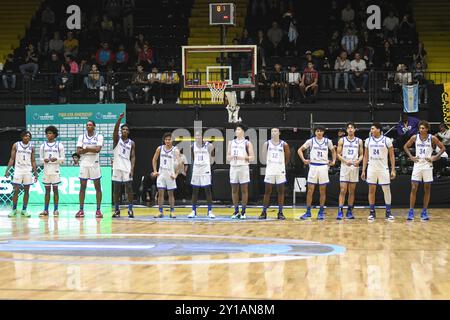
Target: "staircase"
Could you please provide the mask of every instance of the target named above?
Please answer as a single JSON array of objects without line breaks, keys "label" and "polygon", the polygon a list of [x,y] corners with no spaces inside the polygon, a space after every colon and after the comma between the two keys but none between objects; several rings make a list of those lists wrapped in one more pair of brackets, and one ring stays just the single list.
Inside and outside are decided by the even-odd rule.
[{"label": "staircase", "polygon": [[13,52],[20,44],[20,39],[25,35],[26,29],[30,24],[32,18],[42,2],[42,0],[1,0],[0,11],[0,63],[4,63],[8,54]]},{"label": "staircase", "polygon": [[[209,3],[216,3],[219,1],[213,0],[195,0],[189,21],[189,28],[190,34],[188,41],[188,46],[211,45],[220,45],[220,34],[221,30],[220,26],[209,26]],[[247,13],[247,9],[249,0],[234,0],[225,2],[231,2],[236,4],[236,9],[235,13],[236,19],[236,26],[226,26],[226,33],[225,44],[231,45],[233,38],[240,38],[245,24],[245,20]],[[189,57],[189,64],[187,67],[187,72],[194,72],[198,70],[201,72],[206,72],[206,66],[217,65],[216,61],[217,53],[205,54],[198,57]],[[193,92],[183,90],[180,95],[180,100],[181,104],[192,104],[193,100]],[[201,104],[212,104],[210,100],[211,98],[209,90],[201,92]]]},{"label": "staircase", "polygon": [[450,12],[450,1],[446,0],[414,0],[414,14],[417,24],[417,30],[419,34],[419,38],[424,44],[427,54],[428,72],[450,71],[450,20],[449,16]]}]

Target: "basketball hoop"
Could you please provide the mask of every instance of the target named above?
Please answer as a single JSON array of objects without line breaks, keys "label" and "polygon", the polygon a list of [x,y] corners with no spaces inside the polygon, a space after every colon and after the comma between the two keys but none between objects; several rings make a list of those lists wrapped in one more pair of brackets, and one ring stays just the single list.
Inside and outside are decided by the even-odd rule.
[{"label": "basketball hoop", "polygon": [[211,102],[216,102],[223,103],[224,101],[224,92],[227,86],[227,81],[211,81],[206,83],[211,93]]}]

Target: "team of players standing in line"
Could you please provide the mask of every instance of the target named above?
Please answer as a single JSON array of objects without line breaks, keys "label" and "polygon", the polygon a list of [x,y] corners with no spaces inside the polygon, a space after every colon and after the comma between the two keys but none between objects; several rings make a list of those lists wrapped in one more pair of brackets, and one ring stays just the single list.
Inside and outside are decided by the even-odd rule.
[{"label": "team of players standing in line", "polygon": [[[392,222],[390,181],[396,177],[394,149],[391,139],[383,135],[380,123],[373,123],[370,130],[370,137],[363,141],[355,135],[356,126],[351,122],[346,125],[347,136],[340,138],[336,152],[331,140],[324,138],[325,128],[316,126],[314,136],[306,141],[298,150],[298,154],[304,164],[309,166],[306,211],[299,219],[304,220],[311,218],[312,197],[317,184],[320,194],[320,207],[316,219],[323,220],[325,216],[326,186],[329,182],[328,168],[335,165],[337,159],[341,162],[339,206],[337,220],[344,220],[344,203],[348,192],[348,207],[345,218],[354,219],[353,211],[356,184],[360,178],[369,184],[368,198],[370,209],[368,220],[372,221],[376,218],[375,205],[376,186],[380,185],[383,191],[386,208],[385,218]],[[406,220],[413,220],[417,189],[420,182],[424,182],[424,196],[421,220],[430,220],[427,211],[430,198],[430,184],[433,180],[433,162],[439,159],[445,149],[441,142],[429,133],[430,127],[427,121],[422,120],[419,124],[419,133],[411,138],[403,148],[414,164],[411,180],[410,207]],[[228,143],[227,160],[230,164],[230,180],[234,210],[231,219],[246,219],[246,208],[248,200],[248,185],[250,181],[250,170],[249,165],[255,157],[252,143],[245,138],[246,127],[242,124],[237,124],[235,131],[235,138]],[[114,218],[120,217],[119,200],[122,184],[128,196],[128,218],[134,218],[133,205],[132,179],[135,165],[135,143],[129,138],[130,132],[127,124],[119,125],[124,117],[123,112],[119,117],[114,129],[113,144],[114,151],[112,180],[114,188]],[[264,144],[262,158],[266,160],[265,189],[262,212],[258,219],[266,219],[273,186],[275,186],[278,194],[278,219],[284,220],[283,210],[286,178],[286,164],[290,156],[289,145],[280,138],[280,130],[274,127],[271,131],[271,139]],[[76,214],[77,218],[84,218],[84,203],[87,181],[92,180],[95,186],[97,207],[96,214],[97,219],[103,217],[100,207],[102,196],[100,180],[101,176],[99,154],[103,145],[103,136],[95,131],[95,123],[89,120],[86,125],[86,132],[78,137],[77,152],[80,156],[80,189],[79,198],[80,208]],[[163,207],[165,189],[168,194],[171,218],[175,218],[174,207],[175,203],[174,194],[177,176],[184,164],[177,147],[173,146],[172,135],[167,132],[163,137],[163,144],[156,149],[152,161],[153,171],[151,175],[157,179],[159,213],[156,218],[164,218]],[[12,145],[11,156],[4,176],[9,177],[9,170],[14,164],[14,176],[12,182],[14,189],[12,210],[8,217],[17,216],[17,205],[20,185],[24,188],[22,215],[28,218],[27,207],[30,185],[38,179],[34,148],[30,131],[24,131],[21,135],[22,140]],[[58,216],[58,185],[60,181],[60,165],[65,161],[65,153],[63,144],[57,141],[58,131],[56,127],[50,126],[45,129],[47,141],[40,146],[39,158],[44,167],[44,172],[42,180],[46,190],[44,211],[39,215],[48,216],[51,189],[54,194],[54,216]],[[210,142],[203,141],[202,132],[195,132],[195,139],[192,148],[194,158],[191,184],[193,188],[192,203],[192,211],[187,218],[195,218],[197,214],[197,204],[199,189],[204,188],[208,204],[207,217],[215,218],[212,209],[211,174],[211,164],[214,154],[214,147]],[[309,150],[309,160],[304,157],[304,150]],[[241,192],[241,209],[239,212],[239,188]],[[436,146],[440,149],[436,155],[431,155]],[[408,149],[415,145],[415,155]],[[360,177],[359,166],[362,161],[362,172]],[[389,172],[388,158],[392,166]],[[329,151],[333,159],[329,161]]]}]

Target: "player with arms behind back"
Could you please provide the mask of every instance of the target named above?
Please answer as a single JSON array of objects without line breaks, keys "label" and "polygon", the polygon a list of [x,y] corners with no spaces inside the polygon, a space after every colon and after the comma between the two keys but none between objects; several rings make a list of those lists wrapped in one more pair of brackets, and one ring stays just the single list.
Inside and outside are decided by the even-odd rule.
[{"label": "player with arms behind back", "polygon": [[[119,198],[122,185],[124,185],[128,200],[128,218],[134,218],[133,207],[133,190],[132,185],[135,163],[135,143],[129,138],[130,132],[129,126],[126,123],[120,126],[121,120],[125,117],[123,112],[119,116],[114,128],[113,135],[113,150],[114,155],[113,162],[113,169],[112,180],[114,188],[114,200],[115,210],[113,215],[114,219],[120,217]],[[120,128],[120,135],[119,132],[119,126]]]},{"label": "player with arms behind back", "polygon": [[[169,132],[163,135],[163,144],[157,147],[152,160],[153,171],[152,176],[157,178],[157,179],[159,214],[156,218],[164,218],[163,209],[165,190],[167,190],[170,208],[170,218],[176,218],[174,211],[175,200],[174,195],[174,191],[177,187],[176,182],[176,178],[183,167],[184,163],[180,156],[180,153],[177,147],[173,146],[172,134]],[[159,170],[157,165],[159,158]]]},{"label": "player with arms behind back", "polygon": [[101,182],[101,170],[100,166],[99,155],[103,145],[103,135],[95,132],[96,123],[90,119],[86,124],[86,132],[78,137],[77,146],[77,152],[80,156],[80,170],[79,174],[80,182],[80,189],[79,196],[80,208],[76,215],[76,218],[84,218],[84,204],[87,185],[87,180],[93,180],[96,192],[96,204],[97,202],[96,218],[102,218],[103,216],[100,209],[102,197]]},{"label": "player with arms behind back", "polygon": [[[231,219],[246,219],[246,208],[248,201],[248,187],[250,180],[250,171],[249,164],[254,158],[253,144],[245,138],[246,126],[242,123],[235,126],[235,136],[237,137],[228,143],[227,160],[230,164],[230,181],[232,192],[232,200],[234,208],[234,212]],[[241,189],[242,203],[241,201],[242,206],[241,213],[239,213],[239,188]]]},{"label": "player with arms behind back", "polygon": [[343,220],[343,207],[345,202],[345,198],[348,190],[348,209],[346,215],[346,219],[355,219],[352,213],[354,204],[356,185],[359,179],[359,165],[363,158],[363,144],[362,140],[355,136],[355,127],[354,123],[350,122],[346,125],[347,136],[342,137],[338,142],[337,155],[338,159],[341,161],[340,176],[340,184],[339,207],[337,216],[337,220]]},{"label": "player with arms behind back", "polygon": [[266,142],[263,147],[263,159],[266,159],[265,186],[265,191],[263,203],[263,210],[258,219],[267,219],[267,209],[270,203],[270,198],[272,191],[272,187],[276,185],[278,196],[278,211],[277,218],[280,220],[285,220],[285,216],[283,214],[284,199],[285,195],[286,171],[286,165],[290,158],[290,152],[289,145],[284,141],[280,139],[280,132],[279,128],[271,128],[271,139]]},{"label": "player with arms behind back", "polygon": [[[319,220],[324,220],[324,207],[326,200],[326,187],[329,182],[329,177],[328,172],[329,166],[334,166],[336,161],[336,153],[332,141],[324,137],[325,128],[321,126],[315,127],[315,136],[307,140],[298,150],[298,155],[305,165],[309,165],[309,169],[307,181],[308,182],[307,199],[307,212],[301,216],[300,219],[305,220],[311,218],[311,208],[315,186],[318,185],[320,190],[320,207],[317,218]],[[310,149],[310,159],[308,160],[304,158],[303,150]],[[332,153],[332,160],[328,161],[328,155],[330,149]]]},{"label": "player with arms behind back", "polygon": [[40,161],[44,167],[44,173],[42,181],[45,187],[45,198],[44,211],[40,213],[40,216],[49,216],[49,207],[51,190],[53,189],[54,201],[54,209],[53,213],[54,217],[59,216],[58,206],[59,198],[58,186],[61,181],[60,178],[60,164],[63,164],[65,160],[65,150],[63,144],[55,140],[58,136],[58,129],[54,126],[50,126],[45,129],[47,140],[40,147]]},{"label": "player with arms behind back", "polygon": [[195,218],[197,215],[197,205],[199,190],[202,187],[205,191],[208,207],[207,212],[207,216],[212,219],[216,217],[215,216],[212,211],[212,202],[211,179],[211,160],[214,149],[214,145],[208,142],[203,140],[202,131],[195,131],[195,140],[192,146],[194,160],[193,163],[193,167],[191,183],[193,189],[192,196],[192,212],[188,216],[188,218]]},{"label": "player with arms behind back", "polygon": [[[445,151],[445,148],[441,141],[436,137],[429,134],[430,125],[427,121],[423,120],[419,122],[419,133],[411,137],[404,146],[404,150],[409,157],[414,163],[411,179],[410,208],[408,214],[407,220],[410,221],[414,220],[414,208],[416,200],[416,194],[418,189],[419,183],[423,182],[424,188],[423,208],[421,214],[421,220],[429,220],[428,212],[427,211],[430,199],[431,189],[431,184],[433,181],[433,162],[439,159]],[[411,155],[410,147],[415,143],[415,156]],[[436,155],[432,156],[433,151],[436,145],[439,147],[439,151]]]},{"label": "player with arms behind back", "polygon": [[[390,188],[390,180],[396,178],[395,165],[395,158],[392,140],[381,133],[381,124],[376,122],[372,124],[370,131],[370,137],[365,140],[365,149],[363,161],[363,167],[361,177],[362,180],[367,181],[369,188],[368,199],[370,208],[370,212],[368,218],[369,221],[374,221],[376,217],[375,206],[375,196],[377,184],[381,186],[383,191],[386,208],[386,220],[391,221],[395,219],[391,212],[391,202],[392,198]],[[388,157],[391,164],[391,171],[389,174]],[[367,169],[367,176],[366,173],[366,167]]]},{"label": "player with arms behind back", "polygon": [[14,185],[13,202],[12,212],[7,217],[14,217],[17,213],[17,205],[20,185],[24,187],[23,205],[21,215],[25,217],[30,217],[26,210],[27,208],[29,196],[29,188],[34,182],[32,173],[33,171],[35,181],[37,181],[38,177],[37,169],[35,159],[35,150],[31,140],[32,136],[30,131],[23,131],[21,134],[21,141],[16,142],[12,147],[9,161],[6,169],[5,176],[7,179],[9,176],[9,170],[14,164],[14,176],[12,182],[13,187]]}]

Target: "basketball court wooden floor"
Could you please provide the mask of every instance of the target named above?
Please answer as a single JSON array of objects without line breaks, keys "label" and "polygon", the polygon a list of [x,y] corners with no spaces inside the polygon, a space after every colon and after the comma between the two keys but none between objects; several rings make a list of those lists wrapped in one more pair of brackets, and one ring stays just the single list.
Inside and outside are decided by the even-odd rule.
[{"label": "basketball court wooden floor", "polygon": [[[366,222],[367,210],[355,210],[356,220],[335,221],[335,209],[328,208],[326,221],[294,221],[304,210],[286,209],[287,221],[275,221],[276,210],[272,210],[267,221],[257,221],[260,209],[250,209],[248,221],[233,221],[228,218],[231,209],[215,209],[219,219],[211,220],[202,217],[192,221],[181,216],[189,213],[189,208],[177,209],[177,219],[155,220],[156,209],[135,209],[136,219],[94,219],[92,210],[87,210],[87,216],[83,221],[72,218],[77,208],[59,208],[62,213],[59,218],[39,218],[37,214],[41,208],[32,208],[33,218],[7,218],[8,208],[1,208],[0,213],[0,299],[450,299],[450,209],[430,209],[431,222],[405,222],[406,209],[395,210],[396,222],[384,221],[382,209],[378,210],[378,219],[372,223]],[[204,216],[204,208],[199,211]]]}]

